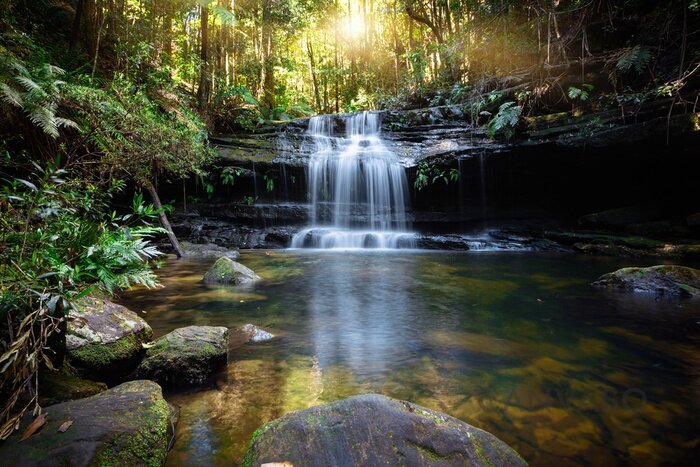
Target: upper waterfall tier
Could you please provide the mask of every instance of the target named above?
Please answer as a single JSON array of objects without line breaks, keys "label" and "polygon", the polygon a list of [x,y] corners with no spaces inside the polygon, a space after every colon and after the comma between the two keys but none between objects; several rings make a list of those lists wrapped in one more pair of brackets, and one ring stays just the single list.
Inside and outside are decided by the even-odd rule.
[{"label": "upper waterfall tier", "polygon": [[411,245],[406,214],[408,199],[408,187],[404,168],[397,155],[386,147],[381,138],[379,113],[363,112],[346,116],[343,122],[345,127],[344,135],[340,136],[335,125],[335,119],[327,115],[310,118],[307,134],[306,148],[311,154],[308,165],[308,194],[311,205],[310,214],[311,227],[300,232],[293,238],[292,247],[339,248],[352,248],[375,247],[393,248]]}]

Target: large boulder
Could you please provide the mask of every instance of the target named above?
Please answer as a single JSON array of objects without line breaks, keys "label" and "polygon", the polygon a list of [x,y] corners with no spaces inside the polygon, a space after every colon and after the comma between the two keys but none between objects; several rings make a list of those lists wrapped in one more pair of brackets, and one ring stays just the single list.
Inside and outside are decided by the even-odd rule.
[{"label": "large boulder", "polygon": [[243,464],[247,466],[257,466],[268,463],[288,463],[292,465],[316,466],[343,465],[372,466],[383,465],[438,465],[449,466],[480,465],[521,466],[527,464],[512,448],[491,434],[451,417],[408,402],[400,401],[376,394],[353,397],[317,407],[290,413],[265,425],[256,431]]},{"label": "large boulder", "polygon": [[0,445],[0,455],[3,465],[71,466],[120,465],[160,466],[164,462],[172,432],[174,410],[163,398],[160,386],[150,381],[130,381],[95,396],[45,407],[46,421],[40,430],[20,443],[20,438],[34,418],[30,414],[22,420],[19,430],[11,437]]},{"label": "large boulder", "polygon": [[136,378],[151,379],[167,386],[189,386],[201,384],[212,374],[227,362],[229,343],[229,330],[224,327],[200,326],[191,326],[177,329],[158,339],[153,347],[148,349],[145,358],[138,367],[136,371]]},{"label": "large boulder", "polygon": [[152,331],[149,325],[133,311],[105,299],[91,297],[84,300],[79,304],[79,311],[73,310],[69,311],[66,338],[66,353],[69,365],[81,376],[100,381],[114,382],[126,375],[134,370],[144,353],[143,344],[152,340]]},{"label": "large boulder", "polygon": [[227,257],[220,257],[214,264],[204,275],[204,281],[208,283],[230,284],[241,285],[251,283],[262,279],[255,272],[243,265]]},{"label": "large boulder", "polygon": [[672,265],[659,265],[645,268],[634,267],[624,268],[604,275],[591,285],[602,287],[641,292],[653,293],[659,295],[689,296],[693,297],[700,296],[700,271],[692,268]]}]

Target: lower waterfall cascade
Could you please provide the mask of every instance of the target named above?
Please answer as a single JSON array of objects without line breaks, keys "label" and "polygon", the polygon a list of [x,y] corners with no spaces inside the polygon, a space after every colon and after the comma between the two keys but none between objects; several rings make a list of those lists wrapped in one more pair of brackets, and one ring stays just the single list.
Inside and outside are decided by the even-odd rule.
[{"label": "lower waterfall cascade", "polygon": [[343,248],[415,248],[415,238],[406,215],[409,198],[407,180],[404,167],[396,154],[386,147],[380,135],[380,117],[378,113],[366,111],[344,117],[345,136],[337,136],[334,119],[330,115],[315,116],[310,119],[307,133],[312,154],[307,171],[308,176],[309,216],[312,225],[294,234],[291,244],[291,248],[318,248],[322,249]]}]

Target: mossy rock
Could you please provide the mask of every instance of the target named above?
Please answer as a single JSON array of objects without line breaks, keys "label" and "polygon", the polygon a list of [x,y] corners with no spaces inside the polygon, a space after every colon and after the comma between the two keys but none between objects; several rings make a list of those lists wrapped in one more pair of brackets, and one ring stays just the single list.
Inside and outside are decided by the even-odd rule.
[{"label": "mossy rock", "polygon": [[454,418],[408,402],[395,400],[381,395],[371,394],[353,397],[328,404],[290,413],[258,429],[253,436],[249,450],[243,462],[243,466],[258,466],[268,463],[288,463],[292,465],[314,466],[345,465],[367,466],[388,465],[484,466],[488,465],[519,466],[527,465],[517,452],[493,435]]},{"label": "mossy rock", "polygon": [[80,378],[63,370],[54,372],[46,370],[41,373],[40,378],[40,386],[39,398],[41,406],[47,406],[71,400],[80,399],[98,394],[107,390],[107,385],[102,382],[98,382]]},{"label": "mossy rock", "polygon": [[84,300],[79,304],[79,311],[73,310],[69,311],[66,338],[66,347],[69,366],[80,376],[100,381],[115,382],[127,375],[135,369],[144,353],[143,344],[152,340],[152,331],[148,323],[131,310],[105,299],[92,297]]},{"label": "mossy rock", "polygon": [[224,327],[200,326],[191,326],[177,329],[157,340],[154,346],[148,349],[146,357],[136,369],[136,378],[151,379],[165,386],[174,387],[191,386],[201,384],[218,369],[226,364],[228,355],[229,341],[229,330]]},{"label": "mossy rock", "polygon": [[[160,386],[151,381],[132,381],[115,387],[95,396],[50,406],[43,409],[47,417],[45,425],[35,434],[23,441],[19,442],[22,433],[34,418],[30,415],[24,417],[18,431],[0,445],[0,457],[4,465],[79,466],[160,466],[164,463],[172,433],[174,409],[163,398]],[[72,420],[70,427],[63,433],[59,432],[59,426]]]},{"label": "mossy rock", "polygon": [[255,272],[243,265],[227,257],[220,257],[207,272],[204,276],[204,281],[208,283],[228,284],[241,285],[255,282],[261,279]]},{"label": "mossy rock", "polygon": [[624,268],[604,275],[591,285],[602,287],[638,292],[653,293],[659,295],[684,296],[695,297],[700,296],[700,271],[692,268],[672,265],[659,265],[645,268],[634,267]]}]

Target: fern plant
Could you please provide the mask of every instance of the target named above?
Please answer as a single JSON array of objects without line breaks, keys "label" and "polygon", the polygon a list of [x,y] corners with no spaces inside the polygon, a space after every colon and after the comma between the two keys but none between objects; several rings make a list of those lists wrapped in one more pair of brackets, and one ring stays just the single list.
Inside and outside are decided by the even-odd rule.
[{"label": "fern plant", "polygon": [[575,87],[571,85],[568,90],[568,97],[572,100],[587,101],[590,96],[590,92],[594,89],[594,85],[583,83],[580,88]]},{"label": "fern plant", "polygon": [[613,84],[617,84],[621,77],[633,73],[637,75],[641,75],[651,61],[652,55],[649,48],[641,45],[635,45],[635,46],[623,49],[611,57],[606,63],[605,67],[608,72],[608,77]]},{"label": "fern plant", "polygon": [[58,104],[61,98],[61,89],[66,83],[58,78],[65,73],[61,68],[45,63],[35,68],[30,71],[21,61],[12,58],[4,71],[0,73],[0,95],[5,103],[23,110],[29,119],[49,136],[56,138],[59,134],[59,127],[70,127],[77,128],[75,121],[57,116]]},{"label": "fern plant", "polygon": [[506,102],[501,105],[497,113],[489,122],[487,127],[490,138],[494,138],[498,135],[502,135],[506,140],[510,140],[515,134],[522,110],[515,102]]},{"label": "fern plant", "polygon": [[0,403],[0,439],[4,439],[13,432],[23,414],[33,406],[38,410],[37,388],[33,385],[40,367],[45,364],[51,370],[53,350],[48,339],[59,331],[67,310],[74,307],[75,302],[96,289],[110,293],[138,284],[148,287],[157,287],[157,279],[148,262],[161,254],[148,241],[150,237],[165,230],[149,226],[159,212],[149,205],[144,206],[141,197],[135,197],[131,212],[124,215],[110,214],[107,206],[112,194],[123,188],[123,184],[97,185],[80,178],[73,178],[55,162],[46,167],[34,165],[36,172],[26,179],[0,179],[0,321],[8,324],[7,331],[0,330],[0,387],[10,396]]}]

